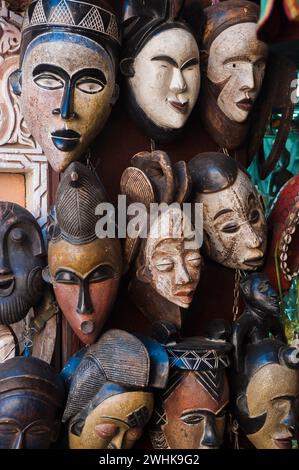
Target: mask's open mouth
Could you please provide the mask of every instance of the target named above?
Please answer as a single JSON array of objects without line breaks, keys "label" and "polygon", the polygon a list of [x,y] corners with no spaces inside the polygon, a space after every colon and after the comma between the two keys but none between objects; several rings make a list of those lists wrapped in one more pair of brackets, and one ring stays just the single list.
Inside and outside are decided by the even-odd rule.
[{"label": "mask's open mouth", "polygon": [[0,275],[0,297],[5,297],[9,296],[13,292],[15,284],[15,280],[13,275]]},{"label": "mask's open mouth", "polygon": [[281,236],[279,244],[279,255],[280,267],[285,277],[288,281],[292,281],[292,279],[298,276],[299,272],[299,249],[298,251],[299,243],[299,205],[289,216],[287,222],[286,227]]}]

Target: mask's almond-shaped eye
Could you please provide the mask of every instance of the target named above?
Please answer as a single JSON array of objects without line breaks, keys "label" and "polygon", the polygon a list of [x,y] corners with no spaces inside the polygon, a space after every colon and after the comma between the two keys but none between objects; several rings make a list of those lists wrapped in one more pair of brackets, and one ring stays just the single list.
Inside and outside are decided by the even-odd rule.
[{"label": "mask's almond-shaped eye", "polygon": [[197,414],[191,413],[187,413],[189,414],[183,414],[180,419],[186,424],[191,425],[195,425],[200,423],[204,418],[202,415],[195,413]]},{"label": "mask's almond-shaped eye", "polygon": [[0,422],[0,435],[10,435],[17,434],[19,431],[16,424],[7,422]]},{"label": "mask's almond-shaped eye", "polygon": [[42,73],[40,74],[34,78],[34,83],[41,88],[49,90],[54,90],[61,89],[64,87],[64,83],[62,79],[56,75],[55,75],[51,73]]},{"label": "mask's almond-shaped eye", "polygon": [[61,271],[57,273],[55,277],[55,281],[58,283],[67,284],[79,284],[79,280],[77,276],[74,273],[66,271]]},{"label": "mask's almond-shaped eye", "polygon": [[41,425],[35,425],[29,428],[28,432],[32,435],[36,435],[36,436],[40,435],[44,435],[50,433],[51,431],[49,427],[45,425],[39,424]]},{"label": "mask's almond-shaped eye", "polygon": [[91,273],[88,279],[89,281],[93,283],[103,281],[109,279],[111,279],[115,277],[115,273],[111,266],[101,266]]},{"label": "mask's almond-shaped eye", "polygon": [[240,227],[240,225],[236,222],[230,222],[226,224],[222,227],[222,232],[230,234],[231,233],[235,233],[239,231]]},{"label": "mask's almond-shaped eye", "polygon": [[103,84],[100,80],[90,77],[84,77],[79,80],[78,80],[76,84],[76,88],[85,93],[90,94],[95,94],[100,92],[104,89],[104,85]]},{"label": "mask's almond-shaped eye", "polygon": [[260,212],[257,210],[252,210],[250,214],[250,215],[249,219],[252,224],[253,224],[257,223],[260,219]]},{"label": "mask's almond-shaped eye", "polygon": [[18,243],[24,242],[25,238],[26,240],[26,235],[25,231],[19,228],[13,228],[10,233],[10,237],[13,242]]},{"label": "mask's almond-shaped eye", "polygon": [[97,436],[98,435],[100,438],[105,439],[110,439],[114,437],[118,434],[119,430],[119,427],[113,424],[108,423],[104,423],[102,424],[96,425],[94,429]]},{"label": "mask's almond-shaped eye", "polygon": [[174,264],[173,260],[165,258],[166,259],[162,259],[157,262],[156,263],[155,265],[158,270],[162,272],[166,272],[170,271],[174,268]]},{"label": "mask's almond-shaped eye", "polygon": [[188,253],[185,257],[185,262],[186,262],[192,265],[192,266],[196,266],[196,267],[200,266],[201,262],[201,258],[199,254],[195,252],[196,253]]}]

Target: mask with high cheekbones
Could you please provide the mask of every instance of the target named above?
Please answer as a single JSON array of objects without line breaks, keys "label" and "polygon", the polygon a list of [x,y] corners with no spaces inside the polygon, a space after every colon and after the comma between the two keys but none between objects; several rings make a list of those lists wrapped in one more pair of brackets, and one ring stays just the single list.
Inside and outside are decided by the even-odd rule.
[{"label": "mask with high cheekbones", "polygon": [[[176,136],[186,123],[197,100],[200,88],[200,73],[198,44],[190,24],[181,17],[181,12],[184,2],[171,0],[126,0],[123,15],[124,41],[124,50],[122,55],[121,70],[126,80],[126,101],[129,112],[136,123],[144,129],[149,136],[159,141],[169,140]],[[196,25],[197,33],[201,30],[203,12],[199,9],[193,21]]]},{"label": "mask with high cheekbones", "polygon": [[64,403],[64,389],[62,380],[47,363],[36,358],[15,357],[0,365],[0,449],[46,449],[58,438],[61,411]]},{"label": "mask with high cheekbones", "polygon": [[56,299],[62,311],[73,330],[83,343],[92,344],[98,337],[116,297],[122,270],[122,258],[119,240],[110,238],[98,238],[96,234],[96,227],[99,217],[95,215],[97,206],[107,200],[104,190],[96,176],[87,167],[77,162],[73,162],[64,173],[57,191],[56,206],[56,212],[53,223],[48,230],[51,238],[49,243],[48,258],[49,266],[44,272],[44,279],[52,283]]},{"label": "mask with high cheekbones", "polygon": [[266,252],[267,240],[267,229],[263,205],[261,197],[245,171],[235,160],[221,153],[202,153],[192,159],[189,165],[193,183],[193,191],[192,202],[203,203],[204,243],[206,252],[210,258],[224,266],[230,268],[251,271],[256,269],[263,264]]},{"label": "mask with high cheekbones", "polygon": [[[147,210],[140,225],[140,236],[133,239],[128,236],[126,243],[126,258],[129,263],[134,263],[134,273],[130,288],[133,301],[150,320],[169,320],[181,327],[181,313],[180,308],[187,310],[191,303],[200,278],[202,260],[199,249],[200,243],[191,221],[191,210],[189,215],[183,211],[182,204],[189,194],[191,180],[185,162],[179,162],[173,165],[165,152],[155,151],[151,153],[142,152],[134,156],[131,161],[132,166],[127,169],[122,176],[121,185],[122,193],[127,195],[129,202],[142,203],[146,206]],[[156,212],[152,210],[151,203],[156,203]]]},{"label": "mask with high cheekbones", "polygon": [[42,148],[50,164],[55,171],[61,172],[72,162],[80,158],[96,135],[100,132],[107,120],[118,93],[118,88],[115,83],[120,36],[117,20],[108,2],[104,0],[79,1],[69,0],[34,0],[29,6],[24,18],[20,60],[21,72],[16,73],[12,80],[14,91],[21,96],[22,111],[30,132]]},{"label": "mask with high cheekbones", "polygon": [[217,337],[217,341],[205,338],[198,337],[169,342],[165,347],[169,357],[170,373],[167,385],[164,391],[160,392],[156,400],[150,433],[152,444],[155,449],[212,449],[219,448],[222,444],[225,427],[227,406],[229,399],[229,389],[225,370],[229,365],[229,359],[228,354],[232,346],[224,340]]},{"label": "mask with high cheekbones", "polygon": [[67,403],[62,422],[68,422],[69,436],[69,445],[71,449],[130,449],[142,435],[143,429],[150,419],[154,407],[153,388],[161,388],[165,387],[168,375],[168,360],[167,355],[161,346],[155,341],[146,338],[142,340],[126,332],[119,330],[110,330],[101,337],[99,341],[88,349],[73,376],[71,384]]},{"label": "mask with high cheekbones", "polygon": [[265,339],[252,344],[244,345],[242,361],[245,367],[240,371],[233,373],[231,379],[231,392],[233,396],[234,415],[240,427],[254,446],[259,449],[292,449],[292,443],[298,436],[299,392],[299,353],[298,349],[287,347],[285,343],[272,339]]},{"label": "mask with high cheekbones", "polygon": [[254,2],[243,0],[229,0],[209,7],[204,10],[206,15],[206,25],[203,37],[203,49],[204,65],[203,82],[201,98],[201,112],[202,122],[213,139],[219,146],[231,149],[239,147],[243,142],[248,132],[250,121],[249,117],[254,104],[261,89],[265,73],[267,57],[267,48],[266,44],[258,40],[256,34],[256,27],[259,17],[259,8]]},{"label": "mask with high cheekbones", "polygon": [[42,270],[46,263],[46,255],[42,233],[38,224],[30,212],[17,204],[8,202],[0,202],[0,324],[13,324],[23,319],[26,315],[31,307],[35,306],[41,299],[43,286],[42,275]]}]

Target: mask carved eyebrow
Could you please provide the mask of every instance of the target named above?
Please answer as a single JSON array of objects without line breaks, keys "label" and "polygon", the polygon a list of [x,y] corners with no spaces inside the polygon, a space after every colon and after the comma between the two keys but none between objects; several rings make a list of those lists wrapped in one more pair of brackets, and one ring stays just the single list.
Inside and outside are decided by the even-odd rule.
[{"label": "mask carved eyebrow", "polygon": [[181,70],[184,70],[195,65],[198,65],[199,64],[199,60],[196,58],[192,58],[187,61],[181,66]]},{"label": "mask carved eyebrow", "polygon": [[161,56],[157,56],[151,59],[151,61],[161,61],[166,62],[170,65],[176,68],[180,68],[179,67],[176,61],[172,58],[168,56],[164,55],[159,55]]},{"label": "mask carved eyebrow", "polygon": [[70,77],[66,71],[60,67],[52,64],[39,64],[34,68],[33,73],[33,77],[45,72],[50,72],[54,73],[60,77],[65,80],[69,80],[71,78]]},{"label": "mask carved eyebrow", "polygon": [[252,62],[252,61],[248,56],[244,55],[238,55],[240,56],[236,56],[226,59],[223,63],[224,65],[229,63],[242,61],[243,62],[253,63]]},{"label": "mask carved eyebrow", "polygon": [[216,220],[223,215],[230,213],[231,213],[235,212],[231,209],[225,209],[221,210],[217,213],[216,214],[214,217],[214,221]]}]

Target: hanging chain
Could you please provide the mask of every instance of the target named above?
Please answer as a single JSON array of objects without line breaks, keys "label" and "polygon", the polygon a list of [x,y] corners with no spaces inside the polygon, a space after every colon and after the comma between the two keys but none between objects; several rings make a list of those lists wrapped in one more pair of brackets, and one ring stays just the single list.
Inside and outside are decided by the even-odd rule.
[{"label": "hanging chain", "polygon": [[239,311],[239,304],[240,290],[240,286],[241,274],[240,270],[236,270],[235,274],[234,293],[234,300],[232,313],[233,315],[233,321],[236,321]]}]

